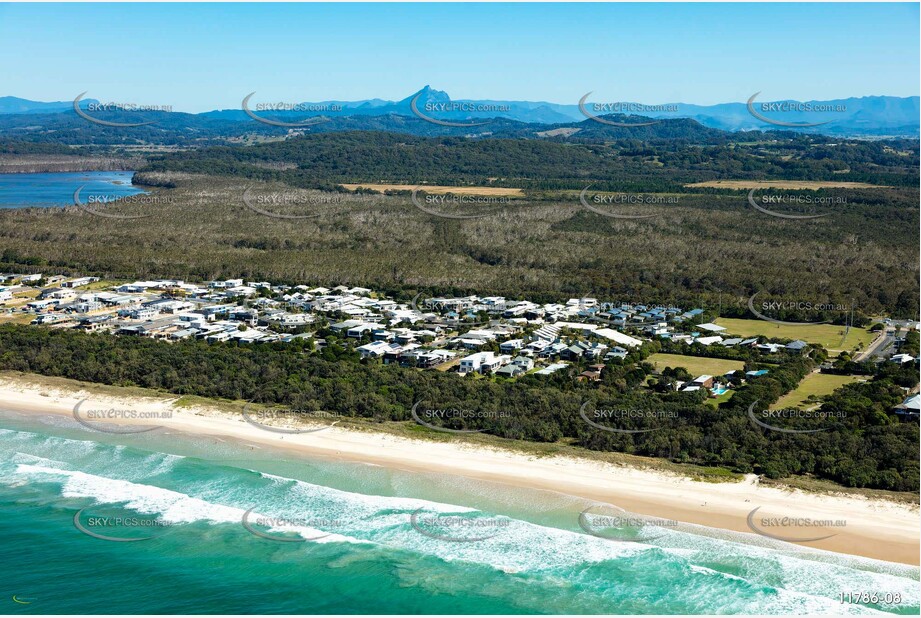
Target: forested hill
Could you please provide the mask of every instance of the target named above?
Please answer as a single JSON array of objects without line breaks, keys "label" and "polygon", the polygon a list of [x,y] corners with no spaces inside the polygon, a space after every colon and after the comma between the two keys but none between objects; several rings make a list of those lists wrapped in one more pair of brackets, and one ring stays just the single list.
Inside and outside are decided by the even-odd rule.
[{"label": "forested hill", "polygon": [[383,132],[321,133],[246,147],[219,146],[165,155],[152,160],[146,171],[178,171],[239,176],[262,180],[278,180],[299,187],[331,188],[340,183],[412,183],[509,186],[530,189],[583,189],[588,182],[596,183],[596,189],[684,192],[686,183],[720,179],[793,179],[865,182],[881,185],[914,186],[918,184],[918,144],[851,141],[830,141],[825,138],[787,134],[767,140],[725,143],[707,146],[679,140],[647,141],[632,139],[601,143],[568,143],[554,140],[431,138]]},{"label": "forested hill", "polygon": [[[497,117],[479,126],[444,126],[410,115],[388,114],[376,116],[316,117],[308,120],[317,123],[301,127],[278,127],[249,118],[239,119],[175,112],[129,112],[121,111],[95,112],[90,115],[102,121],[129,124],[143,122],[153,123],[142,126],[108,126],[91,122],[70,111],[50,114],[0,114],[0,139],[47,143],[120,146],[155,144],[192,146],[236,142],[243,138],[282,138],[294,135],[352,131],[383,131],[420,136],[452,136],[457,137],[550,139],[568,141],[633,139],[647,140],[664,139],[710,144],[720,143],[747,135],[706,127],[694,120],[685,118],[657,120],[639,116],[609,115],[601,117],[604,122],[589,119],[556,124],[530,123]],[[290,123],[304,121],[304,114],[258,114],[262,118]],[[636,126],[615,126],[606,122],[613,122]]]}]

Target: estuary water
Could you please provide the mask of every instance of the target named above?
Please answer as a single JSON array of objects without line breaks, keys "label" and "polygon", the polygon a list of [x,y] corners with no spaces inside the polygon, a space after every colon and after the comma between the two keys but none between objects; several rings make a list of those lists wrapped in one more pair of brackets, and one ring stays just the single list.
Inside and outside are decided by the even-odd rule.
[{"label": "estuary water", "polygon": [[131,184],[134,171],[94,171],[92,172],[71,172],[12,174],[0,174],[0,208],[53,207],[65,207],[74,205],[74,193],[81,188],[81,201],[85,201],[88,196],[105,196],[112,200],[145,192]]}]

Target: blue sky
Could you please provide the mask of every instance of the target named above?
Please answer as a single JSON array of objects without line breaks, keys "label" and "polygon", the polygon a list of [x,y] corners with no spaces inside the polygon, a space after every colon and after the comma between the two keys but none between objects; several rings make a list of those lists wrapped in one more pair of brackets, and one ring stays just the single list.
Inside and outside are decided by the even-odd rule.
[{"label": "blue sky", "polygon": [[73,4],[0,4],[0,94],[39,100],[69,100],[84,91],[99,100],[174,106],[173,110],[196,112],[219,108],[238,108],[244,95],[256,90],[258,100],[286,102],[327,100],[402,99],[427,84],[456,98],[533,100],[573,103],[591,89],[594,100],[628,100],[646,103],[680,102],[706,104],[745,100],[757,90],[763,100],[792,99],[803,100],[872,95],[919,95],[919,4],[794,4]]}]

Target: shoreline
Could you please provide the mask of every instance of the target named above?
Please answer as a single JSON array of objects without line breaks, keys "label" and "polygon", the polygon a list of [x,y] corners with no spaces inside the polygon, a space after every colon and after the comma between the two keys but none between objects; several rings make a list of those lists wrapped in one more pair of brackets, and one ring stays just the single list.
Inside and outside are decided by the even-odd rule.
[{"label": "shoreline", "polygon": [[712,483],[666,472],[564,456],[540,457],[508,450],[451,442],[433,442],[364,431],[356,431],[334,427],[311,433],[285,434],[260,429],[235,414],[209,406],[175,407],[178,397],[100,394],[81,389],[78,382],[61,380],[61,385],[49,386],[8,375],[0,375],[0,408],[23,414],[54,414],[72,417],[75,404],[86,398],[83,410],[95,407],[120,408],[146,412],[171,412],[171,418],[133,419],[131,425],[156,425],[190,434],[231,438],[282,448],[292,453],[328,460],[370,464],[411,472],[440,473],[531,489],[550,491],[617,506],[643,515],[737,532],[755,534],[749,524],[753,508],[765,516],[844,521],[837,527],[795,527],[762,528],[766,536],[803,539],[832,535],[819,541],[790,544],[793,548],[816,549],[915,566],[919,566],[919,506],[857,496],[816,494],[794,489],[760,486],[756,475],[748,475],[741,481]]}]

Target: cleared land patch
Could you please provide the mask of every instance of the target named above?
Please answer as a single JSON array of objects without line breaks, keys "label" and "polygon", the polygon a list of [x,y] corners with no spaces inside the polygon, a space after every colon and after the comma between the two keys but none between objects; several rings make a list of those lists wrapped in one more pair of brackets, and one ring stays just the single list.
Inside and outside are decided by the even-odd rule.
[{"label": "cleared land patch", "polygon": [[359,188],[370,189],[381,192],[388,191],[411,191],[417,188],[429,194],[447,194],[493,196],[524,197],[524,191],[519,188],[493,187],[454,186],[428,185],[389,184],[363,183],[359,184],[341,184],[344,188],[353,191]]},{"label": "cleared land patch", "polygon": [[[857,381],[861,381],[867,379],[857,376],[811,373],[805,377],[795,389],[782,397],[774,404],[773,409],[794,408],[804,407],[808,403],[807,399],[811,396],[818,398],[823,398],[829,395],[842,386]],[[818,405],[818,401],[812,405]]]},{"label": "cleared land patch", "polygon": [[817,190],[827,188],[850,188],[854,189],[871,188],[890,188],[889,186],[877,185],[859,182],[835,181],[816,181],[782,180],[759,181],[755,180],[714,180],[688,184],[684,185],[689,188],[714,188],[737,189],[760,189],[775,188],[786,189]]},{"label": "cleared land patch", "polygon": [[659,372],[667,367],[683,367],[696,377],[703,374],[717,376],[722,375],[731,370],[741,370],[744,366],[743,362],[739,361],[715,358],[710,358],[662,353],[656,353],[647,358],[647,362],[652,363]]},{"label": "cleared land patch", "polygon": [[777,324],[763,320],[755,320],[732,318],[718,318],[713,322],[727,329],[726,333],[742,337],[764,336],[774,338],[798,339],[824,347],[831,352],[856,349],[860,345],[865,348],[874,338],[875,334],[862,328],[851,327],[845,338],[845,327],[840,325],[826,324],[788,325]]}]

